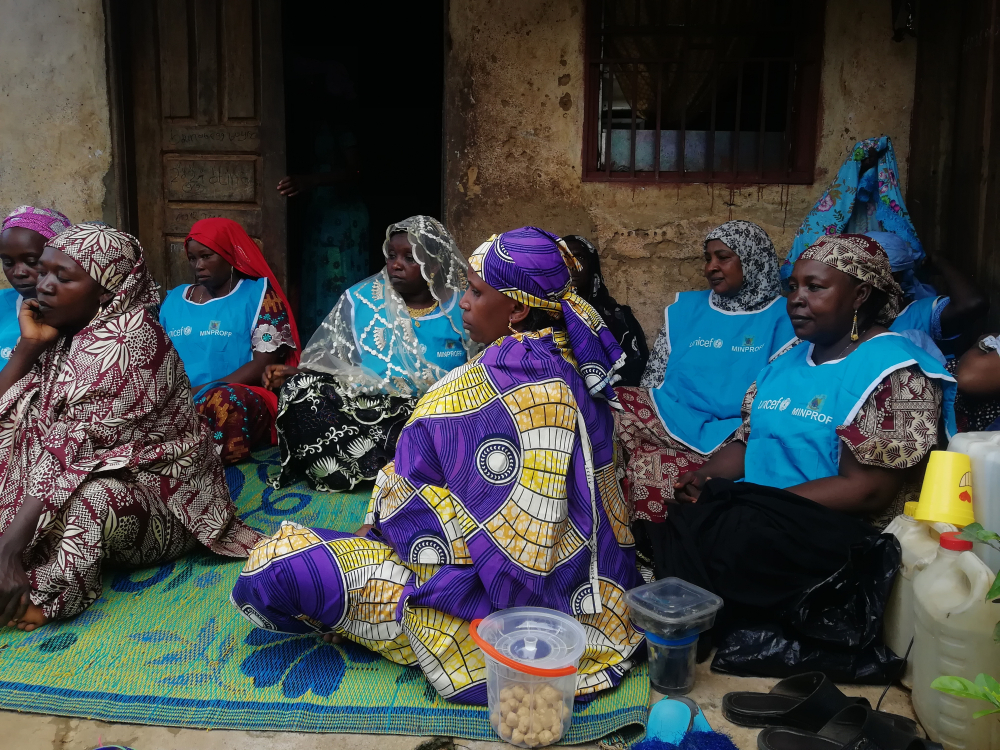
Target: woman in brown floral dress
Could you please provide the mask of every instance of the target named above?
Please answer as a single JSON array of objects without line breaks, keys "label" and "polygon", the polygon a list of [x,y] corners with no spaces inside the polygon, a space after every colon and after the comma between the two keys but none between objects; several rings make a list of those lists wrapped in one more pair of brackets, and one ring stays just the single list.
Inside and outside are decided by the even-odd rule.
[{"label": "woman in brown floral dress", "polygon": [[218,457],[204,423],[196,416],[188,381],[177,353],[157,320],[158,294],[135,238],[97,223],[76,225],[48,241],[41,258],[36,300],[25,301],[20,314],[21,338],[9,363],[0,372],[0,623],[29,630],[50,620],[77,615],[101,595],[101,567],[105,560],[124,565],[147,565],[168,560],[199,544],[229,557],[245,557],[261,536],[238,519]]}]

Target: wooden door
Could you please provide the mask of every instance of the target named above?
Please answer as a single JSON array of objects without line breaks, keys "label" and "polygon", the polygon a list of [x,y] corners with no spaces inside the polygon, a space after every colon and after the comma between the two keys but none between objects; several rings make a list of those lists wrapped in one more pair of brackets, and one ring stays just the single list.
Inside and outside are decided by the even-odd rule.
[{"label": "wooden door", "polygon": [[966,0],[958,5],[948,0],[921,0],[918,16],[918,52],[911,134],[907,203],[920,237],[929,250],[944,255],[972,277],[990,297],[989,330],[1000,327],[1000,218],[996,209],[1000,196],[1000,0]]},{"label": "wooden door", "polygon": [[151,270],[165,290],[193,280],[182,243],[193,222],[206,217],[227,217],[239,222],[260,245],[266,258],[283,286],[287,275],[285,205],[275,188],[285,171],[284,111],[282,77],[280,0],[130,0],[117,6],[129,15],[136,210],[139,238],[145,248]]}]

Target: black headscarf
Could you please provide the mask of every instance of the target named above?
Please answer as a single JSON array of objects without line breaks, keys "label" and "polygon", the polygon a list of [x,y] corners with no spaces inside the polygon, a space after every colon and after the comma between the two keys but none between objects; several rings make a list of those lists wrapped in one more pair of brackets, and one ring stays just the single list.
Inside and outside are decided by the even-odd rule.
[{"label": "black headscarf", "polygon": [[644,334],[629,306],[619,305],[609,292],[602,276],[599,257],[597,248],[588,240],[578,235],[568,235],[561,238],[567,242],[577,242],[586,250],[591,282],[589,293],[581,296],[598,311],[626,355],[626,365],[617,371],[620,379],[615,385],[630,386],[638,386],[646,365],[649,354]]}]

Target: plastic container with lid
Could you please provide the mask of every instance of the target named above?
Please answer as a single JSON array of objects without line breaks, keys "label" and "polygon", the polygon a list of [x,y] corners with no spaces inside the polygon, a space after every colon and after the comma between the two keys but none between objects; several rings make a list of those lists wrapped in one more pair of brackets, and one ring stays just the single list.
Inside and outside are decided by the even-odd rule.
[{"label": "plastic container with lid", "polygon": [[956,532],[946,532],[940,536],[940,548],[935,559],[916,574],[913,581],[915,620],[914,646],[910,654],[914,664],[912,702],[918,718],[930,737],[949,750],[1000,750],[1000,723],[989,717],[974,719],[972,714],[986,707],[980,702],[946,694],[931,688],[931,683],[940,676],[956,676],[974,680],[978,674],[1000,675],[1000,647],[993,642],[993,630],[1000,617],[1000,606],[985,599],[994,578],[993,572],[972,551],[972,543],[958,538]]},{"label": "plastic container with lid", "polygon": [[503,740],[522,747],[538,747],[558,742],[571,724],[579,661],[586,646],[586,633],[582,625],[573,618],[559,611],[533,607],[520,607],[499,611],[471,623],[470,635],[486,656],[488,703],[491,725]]},{"label": "plastic container with lid", "polygon": [[[936,558],[939,548],[939,540],[941,533],[958,530],[954,525],[946,523],[931,523],[918,521],[914,518],[917,502],[907,502],[904,508],[904,513],[893,519],[883,532],[895,535],[901,546],[901,565],[886,606],[883,624],[883,640],[893,652],[902,657],[909,647],[914,631],[913,577]],[[913,689],[913,653],[911,649],[904,673],[900,680],[905,687]]]},{"label": "plastic container with lid", "polygon": [[[970,457],[971,471],[972,503],[975,519],[988,530],[1000,532],[1000,432],[970,432],[956,434],[949,443],[948,451],[966,453]],[[1000,571],[1000,552],[983,543],[975,543],[974,552],[995,572]]]},{"label": "plastic container with lid", "polygon": [[724,605],[721,598],[697,586],[675,577],[668,577],[628,591],[625,596],[633,623],[646,630],[650,680],[654,689],[669,696],[687,693],[693,688],[695,679],[695,659],[699,634],[713,626],[718,610]]}]

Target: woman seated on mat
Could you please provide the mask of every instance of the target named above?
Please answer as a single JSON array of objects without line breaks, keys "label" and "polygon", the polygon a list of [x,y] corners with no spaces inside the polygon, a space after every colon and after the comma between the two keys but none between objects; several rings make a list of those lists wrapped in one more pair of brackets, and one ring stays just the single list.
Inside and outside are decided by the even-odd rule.
[{"label": "woman seated on mat", "polygon": [[577,695],[589,695],[617,685],[634,662],[644,638],[630,624],[623,592],[642,583],[636,567],[628,515],[615,473],[611,380],[625,356],[595,310],[573,292],[568,265],[575,263],[564,243],[542,230],[526,227],[497,236],[479,248],[470,260],[469,289],[462,300],[463,320],[473,339],[489,345],[481,356],[437,383],[421,400],[400,437],[394,466],[387,466],[376,484],[363,537],[285,523],[274,538],[257,546],[234,589],[233,601],[256,626],[296,633],[337,633],[401,664],[419,665],[430,683],[449,701],[486,704],[485,659],[469,636],[469,622],[497,610],[518,606],[543,606],[574,615],[588,631],[588,645],[580,664]]},{"label": "woman seated on mat", "polygon": [[805,342],[776,358],[762,370],[744,399],[744,422],[736,438],[697,470],[683,474],[676,484],[678,505],[672,507],[664,524],[638,523],[637,535],[651,552],[657,577],[678,576],[722,595],[730,616],[742,611],[774,612],[808,587],[828,577],[845,563],[851,543],[882,528],[902,507],[895,503],[908,469],[920,463],[937,444],[943,405],[948,434],[955,430],[950,402],[956,384],[941,364],[903,336],[888,331],[903,294],[891,274],[887,256],[875,241],[862,235],[842,235],[821,239],[799,256],[792,271],[787,309],[797,335]]},{"label": "woman seated on mat", "polygon": [[294,366],[298,361],[300,346],[296,324],[282,289],[258,247],[238,223],[223,217],[196,221],[185,240],[185,250],[197,283],[179,286],[169,292],[161,308],[160,319],[183,362],[192,386],[197,411],[208,419],[211,434],[218,447],[224,465],[236,464],[253,450],[274,443],[277,395],[260,386],[265,366],[285,361]]},{"label": "woman seated on mat", "polygon": [[146,566],[169,560],[200,544],[223,556],[244,557],[261,537],[237,518],[221,465],[207,432],[194,411],[181,362],[155,317],[159,299],[136,239],[109,227],[80,223],[49,240],[41,256],[36,300],[26,300],[20,311],[21,340],[7,366],[0,372],[0,591],[0,624],[28,629],[80,613],[101,595],[103,561],[129,566]]},{"label": "woman seated on mat", "polygon": [[946,365],[957,381],[957,391],[955,403],[956,421],[959,431],[1000,431],[1000,333],[983,336],[958,359],[949,360]]},{"label": "woman seated on mat", "polygon": [[740,424],[740,405],[747,388],[770,357],[796,338],[781,298],[777,256],[770,238],[758,225],[737,219],[724,224],[709,233],[704,242],[705,275],[711,290],[678,293],[674,302],[665,309],[665,322],[658,337],[641,388],[617,388],[624,411],[616,414],[618,434],[629,455],[626,471],[628,496],[635,518],[662,522],[678,476],[703,464],[713,452],[730,439]]},{"label": "woman seated on mat", "polygon": [[974,323],[988,312],[989,300],[976,286],[972,280],[939,255],[927,257],[923,268],[938,272],[947,285],[949,296],[939,296],[933,287],[918,280],[914,272],[915,260],[912,248],[902,237],[889,232],[870,232],[865,235],[876,240],[883,247],[889,259],[893,274],[903,291],[905,299],[903,308],[889,327],[893,331],[902,333],[908,330],[920,331],[945,348],[950,348],[945,342],[951,341],[970,331]]},{"label": "woman seated on mat", "polygon": [[580,266],[571,270],[574,285],[578,294],[597,310],[626,355],[625,364],[618,373],[620,386],[637,386],[646,368],[649,352],[644,333],[630,307],[621,305],[611,296],[601,271],[598,249],[589,241],[578,235],[567,235],[562,238]]},{"label": "woman seated on mat", "polygon": [[5,218],[0,229],[0,260],[3,264],[3,272],[11,288],[0,290],[0,369],[9,361],[20,335],[18,316],[22,301],[35,296],[34,288],[38,274],[38,263],[46,241],[70,226],[68,218],[54,210],[21,205]]},{"label": "woman seated on mat", "polygon": [[376,477],[380,469],[393,458],[396,442],[419,397],[436,381],[466,360],[475,347],[462,327],[459,301],[467,286],[466,262],[447,230],[431,216],[413,216],[387,228],[383,251],[387,262],[382,271],[349,288],[308,343],[300,367],[268,366],[264,385],[281,392],[277,423],[282,466],[278,487],[306,479],[314,489],[339,492]]}]

